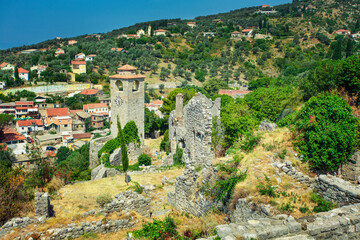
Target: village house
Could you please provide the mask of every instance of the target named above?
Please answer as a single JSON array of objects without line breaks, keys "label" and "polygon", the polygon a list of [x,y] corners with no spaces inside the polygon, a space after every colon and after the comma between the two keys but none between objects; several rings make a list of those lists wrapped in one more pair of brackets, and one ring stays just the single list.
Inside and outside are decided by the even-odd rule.
[{"label": "village house", "polygon": [[40,74],[46,70],[48,66],[46,65],[36,65],[38,66],[33,66],[29,69],[32,71],[36,71],[39,78],[40,76]]},{"label": "village house", "polygon": [[187,22],[187,26],[191,27],[192,28],[196,27],[198,25],[194,22]]},{"label": "village house", "polygon": [[220,19],[213,19],[212,22],[215,23],[222,23],[222,20]]},{"label": "village house", "polygon": [[103,123],[106,118],[106,115],[105,115],[101,113],[92,113],[91,116],[91,127],[95,128],[96,129],[102,129],[104,125]]},{"label": "village house", "polygon": [[45,115],[45,110],[49,108],[55,108],[59,106],[54,103],[38,102],[37,101],[36,105],[38,108],[40,115],[43,116]]},{"label": "village house", "polygon": [[154,31],[154,35],[157,36],[164,35],[165,36],[167,32],[168,31],[163,29],[159,29]]},{"label": "village house", "polygon": [[50,129],[55,129],[57,132],[70,131],[72,130],[72,118],[70,117],[70,113],[68,108],[54,108],[50,109],[46,109],[45,112],[45,129],[49,130]]},{"label": "village house", "polygon": [[143,36],[144,34],[145,36],[145,31],[143,29],[139,29],[138,31],[137,29],[136,35],[139,37]]},{"label": "village house", "polygon": [[338,29],[340,30],[335,31],[335,34],[342,35],[349,35],[351,32],[348,30],[342,29]]},{"label": "village house", "polygon": [[50,99],[50,97],[41,95],[37,95],[35,98],[35,103],[45,103],[46,101],[46,99]]},{"label": "village house", "polygon": [[0,114],[10,114],[15,115],[16,111],[16,106],[15,102],[10,102],[8,103],[4,103],[0,104]]},{"label": "village house", "polygon": [[41,119],[31,119],[27,120],[18,120],[16,123],[16,128],[18,132],[26,137],[32,133],[37,131],[41,131],[44,130],[43,123]]},{"label": "village house", "polygon": [[55,55],[56,56],[57,56],[61,54],[65,54],[65,51],[63,49],[59,48],[57,50],[56,48]]},{"label": "village house", "polygon": [[121,52],[125,52],[126,51],[122,48],[111,48],[111,51]]},{"label": "village house", "polygon": [[356,32],[358,33],[351,34],[350,36],[355,39],[358,40],[360,37],[360,32]]},{"label": "village house", "polygon": [[0,69],[3,70],[13,70],[14,72],[14,68],[15,69],[13,65],[5,62],[4,62],[0,64]]},{"label": "village house", "polygon": [[99,99],[100,103],[104,103],[108,105],[109,107],[111,103],[111,98],[109,97],[104,96],[100,96],[99,98],[98,96],[98,101]]},{"label": "village house", "polygon": [[47,134],[45,135],[36,135],[35,139],[39,144],[43,146],[46,145],[57,144],[61,143],[62,139],[62,138],[61,134]]},{"label": "village house", "polygon": [[[24,80],[27,81],[29,80],[29,71],[25,69],[21,68],[18,68],[18,74],[19,78]],[[15,71],[13,71],[13,78],[15,78]]]},{"label": "village house", "polygon": [[145,105],[150,111],[154,111],[156,115],[160,117],[161,118],[163,118],[163,114],[162,113],[159,109],[163,105],[163,101],[161,100],[153,100],[151,101],[149,102],[151,103],[146,103]]},{"label": "village house", "polygon": [[91,114],[94,113],[109,113],[109,110],[107,104],[103,103],[95,103],[91,104],[87,104],[83,105],[83,111]]},{"label": "village house", "polygon": [[72,45],[77,43],[77,41],[75,40],[69,40],[68,43],[68,45]]},{"label": "village house", "polygon": [[0,89],[5,89],[6,87],[6,83],[4,82],[0,82]]},{"label": "village house", "polygon": [[265,8],[270,8],[272,6],[268,5],[263,5],[260,7]]},{"label": "village house", "polygon": [[7,147],[11,149],[15,155],[25,154],[26,152],[26,138],[15,130],[9,126],[5,126],[3,129],[3,137],[0,142],[1,143],[6,144]]},{"label": "village house", "polygon": [[85,61],[93,61],[96,56],[95,54],[89,54],[91,55],[87,55],[85,58]]},{"label": "village house", "polygon": [[85,54],[81,52],[81,53],[76,54],[75,56],[75,60],[83,60],[84,59],[86,55]]},{"label": "village house", "polygon": [[91,133],[76,133],[78,134],[73,134],[73,138],[74,142],[81,140],[80,141],[90,142],[91,138]]},{"label": "village house", "polygon": [[21,51],[21,54],[29,54],[40,51],[37,49],[27,49],[29,50],[25,50]]},{"label": "village house", "polygon": [[252,91],[244,90],[234,90],[224,89],[220,89],[219,92],[219,94],[223,95],[227,95],[230,96],[234,98],[244,98],[246,94],[250,93]]},{"label": "village house", "polygon": [[250,37],[252,35],[253,31],[253,29],[246,29],[242,30],[242,35],[246,37]]},{"label": "village house", "polygon": [[241,38],[242,37],[242,33],[238,31],[235,31],[231,33],[231,37],[234,38]]},{"label": "village house", "polygon": [[34,105],[34,102],[32,101],[16,101],[15,104],[15,114],[16,118],[38,118],[40,117],[38,107]]},{"label": "village house", "polygon": [[71,66],[73,73],[77,74],[86,73],[86,61],[72,61],[72,66]]},{"label": "village house", "polygon": [[214,32],[203,32],[203,36],[206,37],[215,37],[216,33]]},{"label": "village house", "polygon": [[86,89],[82,91],[78,94],[83,95],[85,95],[89,97],[94,97],[102,94],[102,91],[101,91],[97,89]]},{"label": "village house", "polygon": [[82,110],[70,110],[70,116],[71,116],[73,120],[72,129],[74,131],[84,131],[84,132],[90,128],[90,120],[91,116],[90,114],[85,112]]}]

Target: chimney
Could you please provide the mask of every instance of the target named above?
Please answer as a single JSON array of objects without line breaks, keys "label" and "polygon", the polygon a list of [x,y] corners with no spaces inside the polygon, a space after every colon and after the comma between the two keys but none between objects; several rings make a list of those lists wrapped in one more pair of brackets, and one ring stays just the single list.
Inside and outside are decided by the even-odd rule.
[{"label": "chimney", "polygon": [[178,95],[177,93],[176,99],[175,116],[175,118],[182,118],[183,116],[183,96],[180,92]]}]

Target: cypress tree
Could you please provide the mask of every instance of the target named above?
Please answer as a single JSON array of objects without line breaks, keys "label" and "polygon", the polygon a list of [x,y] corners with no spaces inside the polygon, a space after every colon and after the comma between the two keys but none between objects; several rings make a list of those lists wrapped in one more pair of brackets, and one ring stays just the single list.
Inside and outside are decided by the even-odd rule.
[{"label": "cypress tree", "polygon": [[14,75],[15,81],[19,81],[19,78],[18,67],[15,67]]},{"label": "cypress tree", "polygon": [[117,121],[118,133],[118,137],[120,140],[121,154],[121,158],[123,169],[125,173],[125,178],[127,178],[127,173],[129,162],[127,150],[127,148],[123,134],[120,121],[119,118],[119,116],[117,116]]},{"label": "cypress tree", "polygon": [[352,39],[348,38],[345,52],[346,52],[346,57],[348,57],[352,55],[353,53],[353,43]]}]

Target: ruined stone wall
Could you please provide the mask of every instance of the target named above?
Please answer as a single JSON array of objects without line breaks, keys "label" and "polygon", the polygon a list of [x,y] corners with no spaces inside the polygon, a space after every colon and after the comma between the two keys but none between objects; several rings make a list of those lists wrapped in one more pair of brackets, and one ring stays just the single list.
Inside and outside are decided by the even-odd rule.
[{"label": "ruined stone wall", "polygon": [[[212,123],[213,117],[217,116],[220,120],[220,109],[221,99],[219,98],[214,101],[207,98],[201,93],[197,93],[188,103],[183,109],[184,110],[176,109],[171,112],[169,119],[169,138],[172,155],[176,152],[176,146],[183,148],[183,159],[185,163],[191,163],[196,166],[199,165],[205,166],[206,161],[214,159],[214,153],[211,148]],[[178,108],[182,106],[180,103],[175,104]],[[181,101],[182,97],[177,97],[177,101]]]},{"label": "ruined stone wall", "polygon": [[231,239],[256,239],[263,240],[267,239],[290,240],[313,240],[317,239],[338,240],[342,239],[353,240],[360,239],[360,204],[355,204],[332,210],[325,213],[321,213],[295,220],[292,216],[288,216],[283,214],[272,217],[262,218],[255,220],[251,220],[238,224],[233,223],[224,225],[220,225],[216,227],[217,235],[222,239],[230,240]]},{"label": "ruined stone wall", "polygon": [[46,218],[51,216],[52,209],[50,203],[50,197],[48,193],[46,192],[44,193],[40,192],[36,192],[35,195],[35,216],[38,217],[44,217]]},{"label": "ruined stone wall", "polygon": [[168,192],[168,203],[174,207],[179,210],[184,211],[198,217],[203,215],[215,204],[211,201],[206,199],[206,198],[200,190],[201,185],[200,185],[199,181],[200,173],[196,172],[194,167],[190,165],[186,165],[186,167],[183,175],[176,177],[177,180],[175,184],[175,192]]},{"label": "ruined stone wall", "polygon": [[89,167],[91,169],[95,167],[99,164],[98,152],[103,146],[106,142],[112,139],[112,136],[105,136],[107,137],[103,137],[91,140],[90,142],[89,159],[90,162]]},{"label": "ruined stone wall", "polygon": [[238,199],[235,210],[231,213],[230,218],[231,222],[234,223],[245,222],[245,221],[257,219],[269,216],[271,214],[269,206],[263,206],[252,203],[250,199],[242,198],[243,199]]},{"label": "ruined stone wall", "polygon": [[360,151],[356,151],[352,156],[350,160],[350,161],[345,164],[342,165],[340,170],[343,179],[351,181],[358,181],[356,182],[360,183]]},{"label": "ruined stone wall", "polygon": [[133,191],[127,191],[123,192],[118,193],[120,194],[115,195],[115,197],[112,202],[106,205],[106,210],[110,212],[115,212],[126,211],[124,212],[134,211],[138,213],[143,216],[149,217],[150,215],[150,206],[151,200],[150,198],[146,198],[140,194],[137,193]]}]

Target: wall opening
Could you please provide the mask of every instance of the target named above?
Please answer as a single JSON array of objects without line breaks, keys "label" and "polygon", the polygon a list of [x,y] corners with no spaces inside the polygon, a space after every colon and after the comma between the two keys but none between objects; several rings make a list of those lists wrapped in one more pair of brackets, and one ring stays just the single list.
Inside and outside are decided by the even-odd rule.
[{"label": "wall opening", "polygon": [[123,91],[123,85],[122,81],[119,81],[119,79],[116,83],[116,85],[118,89],[118,91]]},{"label": "wall opening", "polygon": [[134,82],[133,80],[133,86],[132,91],[138,91],[139,89],[139,81],[135,80]]}]

